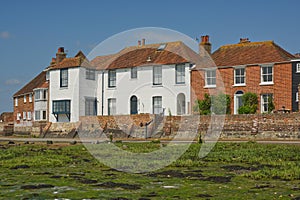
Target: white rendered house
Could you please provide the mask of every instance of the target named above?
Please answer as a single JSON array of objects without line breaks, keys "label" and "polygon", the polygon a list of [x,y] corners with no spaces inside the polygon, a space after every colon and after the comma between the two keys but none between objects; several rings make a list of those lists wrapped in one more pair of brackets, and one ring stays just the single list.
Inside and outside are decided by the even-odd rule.
[{"label": "white rendered house", "polygon": [[115,54],[104,56],[99,56],[89,62],[81,51],[74,58],[67,58],[63,48],[60,48],[49,69],[49,122],[78,122],[80,116],[99,115],[124,115],[145,113],[156,114],[162,113],[176,115],[186,115],[191,113],[191,88],[190,84],[191,78],[191,71],[198,59],[198,54],[181,42],[169,42],[171,43],[143,45],[128,47]]}]

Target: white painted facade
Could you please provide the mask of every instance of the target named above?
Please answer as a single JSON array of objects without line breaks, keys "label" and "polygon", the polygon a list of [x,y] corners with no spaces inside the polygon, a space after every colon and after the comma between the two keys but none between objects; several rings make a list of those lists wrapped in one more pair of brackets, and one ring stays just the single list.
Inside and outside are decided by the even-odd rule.
[{"label": "white painted facade", "polygon": [[[51,70],[49,74],[49,80],[50,78],[49,85],[49,121],[52,122],[74,122],[79,121],[79,100],[80,102],[79,95],[79,79],[80,69],[81,68],[78,67],[74,68],[69,68],[68,71],[68,86],[66,87],[60,87],[60,70]],[[58,120],[53,113],[53,101],[58,101],[61,100],[69,100],[70,102],[70,119],[64,114],[62,114],[58,115]]]},{"label": "white painted facade", "polygon": [[[190,100],[190,64],[186,63],[185,66],[185,83],[181,84],[176,84],[176,78],[175,65],[162,65],[162,85],[153,85],[153,66],[145,66],[137,67],[137,78],[131,78],[131,68],[119,69],[116,70],[116,87],[112,88],[108,87],[108,71],[104,71],[104,89],[103,114],[108,116],[108,103],[109,99],[114,98],[116,101],[116,115],[126,115],[130,114],[130,99],[133,95],[137,97],[137,109],[138,113],[153,113],[153,97],[162,97],[162,106],[165,110],[165,114],[177,115],[177,98],[179,94],[184,94],[185,100],[185,105],[183,106],[185,110],[184,114],[189,114]],[[97,96],[101,98],[102,79],[98,79],[99,88]],[[101,106],[100,104],[98,113],[102,113]]]},{"label": "white painted facade", "polygon": [[[97,115],[108,115],[108,103],[109,99],[114,98],[116,102],[115,114],[120,115],[126,115],[131,113],[130,104],[130,99],[133,95],[137,97],[137,113],[153,113],[153,97],[162,97],[162,108],[164,108],[166,115],[170,114],[174,115],[181,114],[190,114],[190,63],[184,64],[185,83],[176,84],[176,74],[175,65],[162,65],[162,85],[153,85],[153,65],[137,67],[137,78],[131,78],[131,68],[120,69],[116,69],[116,87],[112,88],[108,87],[108,70],[100,71],[95,71],[95,80],[90,80],[86,78],[86,68],[82,67],[70,68],[68,70],[68,87],[60,87],[60,69],[51,70],[49,74],[49,121],[52,122],[75,122],[79,121],[79,116],[86,116],[86,99],[95,99],[97,106]],[[53,101],[59,101],[62,100],[70,100],[70,120],[66,114],[53,115]],[[180,105],[178,104],[178,100],[181,100]],[[179,109],[184,109],[183,113]],[[181,105],[183,101],[185,105]]]},{"label": "white painted facade", "polygon": [[34,113],[32,114],[35,121],[45,121],[47,120],[48,112],[47,114],[48,102],[48,89],[46,88],[36,88],[32,91],[34,91]]}]

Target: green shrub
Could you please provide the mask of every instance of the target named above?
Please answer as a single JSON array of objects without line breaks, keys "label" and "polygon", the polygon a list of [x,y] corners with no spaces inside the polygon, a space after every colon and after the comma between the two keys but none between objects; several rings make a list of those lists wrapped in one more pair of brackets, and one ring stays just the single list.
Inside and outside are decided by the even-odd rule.
[{"label": "green shrub", "polygon": [[241,106],[238,110],[239,114],[252,114],[256,113],[258,105],[258,98],[256,94],[255,93],[247,92],[242,97],[243,106]]},{"label": "green shrub", "polygon": [[201,115],[208,115],[212,113],[217,114],[230,114],[230,96],[225,94],[220,93],[217,95],[210,96],[209,94],[205,94],[203,100],[196,100],[194,108],[194,111],[200,114]]}]

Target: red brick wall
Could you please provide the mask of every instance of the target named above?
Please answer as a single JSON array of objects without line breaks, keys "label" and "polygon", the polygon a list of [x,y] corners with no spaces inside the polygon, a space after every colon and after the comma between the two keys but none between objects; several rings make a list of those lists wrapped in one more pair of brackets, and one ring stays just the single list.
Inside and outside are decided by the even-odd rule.
[{"label": "red brick wall", "polygon": [[273,70],[273,77],[274,85],[260,85],[261,77],[261,68],[259,65],[251,66],[246,66],[246,86],[234,86],[234,68],[222,68],[217,70],[217,87],[210,89],[205,88],[205,71],[192,71],[191,85],[192,87],[192,104],[194,105],[195,99],[203,99],[205,93],[213,95],[221,91],[222,82],[223,80],[225,93],[230,95],[231,99],[231,113],[233,113],[234,107],[234,94],[240,90],[244,92],[252,92],[257,94],[259,98],[258,99],[259,101],[258,112],[262,111],[260,105],[261,100],[260,98],[261,94],[272,93],[274,98],[275,110],[277,110],[285,106],[286,109],[292,109],[292,68],[291,63],[287,63],[283,64],[275,64]]},{"label": "red brick wall", "polygon": [[[26,103],[24,103],[24,96],[20,96],[16,97],[18,100],[18,106],[15,106],[15,97],[13,101],[14,111],[13,118],[14,116],[14,122],[18,124],[19,123],[23,121],[23,112],[25,111],[27,116],[27,112],[31,111],[31,120],[29,121],[33,121],[34,109],[34,95],[32,95],[32,102],[29,102],[29,94],[26,94]],[[17,120],[17,113],[21,113],[21,120]],[[27,121],[26,119],[25,121]]]}]

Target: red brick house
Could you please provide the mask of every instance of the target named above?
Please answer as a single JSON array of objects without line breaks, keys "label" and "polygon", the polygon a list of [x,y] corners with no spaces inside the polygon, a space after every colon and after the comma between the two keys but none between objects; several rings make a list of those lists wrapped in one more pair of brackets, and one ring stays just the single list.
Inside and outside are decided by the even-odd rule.
[{"label": "red brick house", "polygon": [[[242,105],[241,96],[247,92],[257,93],[259,104],[257,112],[261,113],[268,112],[268,99],[272,98],[275,105],[275,111],[283,108],[293,111],[298,111],[298,85],[300,82],[300,59],[286,51],[282,48],[272,41],[255,42],[251,42],[247,39],[241,39],[238,44],[225,45],[216,50],[211,56],[215,63],[216,67],[210,67],[203,69],[192,71],[192,87],[194,91],[193,102],[197,99],[204,99],[204,93],[217,94],[222,84],[224,84],[225,93],[231,96],[231,114],[238,114],[238,108]],[[209,52],[211,47],[208,36],[203,36],[200,45],[204,47]]]},{"label": "red brick house", "polygon": [[[13,95],[14,103],[14,109],[13,116],[15,125],[20,126],[31,126],[33,121],[34,121],[34,111],[35,95],[34,91],[36,88],[40,88],[40,86],[44,86],[43,87],[47,86],[46,81],[47,83],[46,76],[46,71],[44,71],[39,74],[22,88],[17,92]],[[46,90],[48,90],[47,87]]]}]

